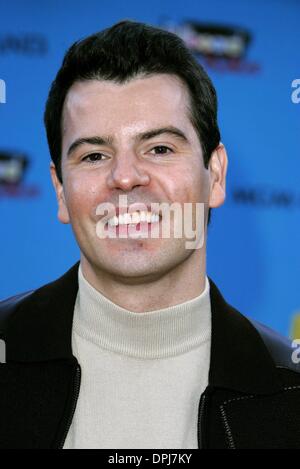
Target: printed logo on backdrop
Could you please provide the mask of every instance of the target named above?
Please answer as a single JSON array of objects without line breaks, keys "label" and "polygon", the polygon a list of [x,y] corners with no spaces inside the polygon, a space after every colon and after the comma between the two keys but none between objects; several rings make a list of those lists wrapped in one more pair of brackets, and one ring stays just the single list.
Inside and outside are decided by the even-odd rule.
[{"label": "printed logo on backdrop", "polygon": [[296,191],[289,189],[271,187],[267,185],[262,186],[258,185],[256,186],[249,187],[244,186],[240,187],[236,186],[231,192],[231,200],[236,204],[269,208],[292,209],[300,209],[300,191]]},{"label": "printed logo on backdrop", "polygon": [[0,55],[6,55],[13,54],[33,56],[42,56],[47,54],[49,47],[47,38],[45,35],[37,33],[31,33],[13,34],[9,33],[5,34],[1,33],[0,36]]},{"label": "printed logo on backdrop", "polygon": [[40,190],[38,186],[33,184],[29,185],[24,183],[25,175],[29,166],[29,160],[26,155],[17,152],[1,151],[0,149],[0,198],[6,197],[11,198],[30,198],[38,196],[40,194]]},{"label": "printed logo on backdrop", "polygon": [[244,28],[240,27],[233,27],[225,24],[209,23],[204,23],[192,20],[193,21],[185,21],[178,23],[170,21],[162,21],[159,27],[176,34],[183,39],[188,47],[204,66],[219,72],[248,73],[257,73],[261,68],[259,64],[255,62],[251,62],[246,58],[252,41],[252,36],[250,32]]}]

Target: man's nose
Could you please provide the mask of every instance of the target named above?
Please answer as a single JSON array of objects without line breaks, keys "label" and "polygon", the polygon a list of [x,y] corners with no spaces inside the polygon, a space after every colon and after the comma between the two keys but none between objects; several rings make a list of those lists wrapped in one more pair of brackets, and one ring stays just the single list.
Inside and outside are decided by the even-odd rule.
[{"label": "man's nose", "polygon": [[113,167],[108,177],[107,184],[110,189],[120,189],[125,191],[129,191],[137,186],[148,185],[150,181],[150,177],[148,173],[143,165],[141,161],[138,160],[137,156],[128,153],[124,153],[121,155],[116,156]]}]

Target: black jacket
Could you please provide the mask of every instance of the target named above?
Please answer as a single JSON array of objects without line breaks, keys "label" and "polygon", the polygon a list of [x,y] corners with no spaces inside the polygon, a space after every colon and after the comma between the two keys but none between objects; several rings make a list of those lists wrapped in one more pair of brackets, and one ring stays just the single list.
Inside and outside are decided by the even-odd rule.
[{"label": "black jacket", "polygon": [[[199,448],[300,448],[300,367],[292,362],[292,349],[288,341],[267,328],[246,318],[226,302],[210,278],[212,318],[212,337],[209,385],[199,400],[198,435]],[[78,262],[59,279],[34,291],[16,296],[0,303],[0,338],[6,342],[6,363],[0,365],[0,448],[62,448],[73,418],[80,389],[80,365],[72,353],[71,343],[73,311],[78,288]]]}]

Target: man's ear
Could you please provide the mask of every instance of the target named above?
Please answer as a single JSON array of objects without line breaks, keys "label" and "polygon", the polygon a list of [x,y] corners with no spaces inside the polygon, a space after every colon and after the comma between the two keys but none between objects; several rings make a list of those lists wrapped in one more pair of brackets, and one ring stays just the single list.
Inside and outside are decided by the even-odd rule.
[{"label": "man's ear", "polygon": [[228,164],[228,160],[226,150],[223,144],[221,142],[214,151],[211,156],[209,164],[210,178],[210,191],[209,208],[215,208],[220,206],[224,203],[226,195],[226,177]]},{"label": "man's ear", "polygon": [[61,223],[66,224],[70,223],[70,218],[65,199],[63,185],[58,178],[55,166],[52,161],[50,164],[50,170],[52,182],[55,190],[57,199],[58,207],[58,218]]}]

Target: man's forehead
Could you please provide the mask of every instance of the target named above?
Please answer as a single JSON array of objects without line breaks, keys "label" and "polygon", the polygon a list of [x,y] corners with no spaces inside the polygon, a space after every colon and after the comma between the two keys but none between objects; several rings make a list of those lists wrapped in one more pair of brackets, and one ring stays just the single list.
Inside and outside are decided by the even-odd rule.
[{"label": "man's forehead", "polygon": [[[69,90],[65,99],[64,110],[65,115],[72,115],[74,111],[85,113],[97,108],[98,104],[104,103],[108,106],[100,111],[114,111],[126,105],[128,111],[136,111],[140,110],[146,112],[155,106],[165,111],[173,109],[187,106],[189,102],[189,94],[186,87],[178,77],[168,74],[156,74],[149,76],[143,76],[134,78],[122,84],[109,80],[92,80],[76,81]],[[130,106],[128,109],[128,102],[130,102]]]},{"label": "man's forehead", "polygon": [[62,124],[62,132],[68,141],[88,135],[96,135],[100,132],[112,136],[118,132],[126,138],[134,138],[135,134],[154,128],[169,126],[179,127],[186,135],[190,134],[191,141],[195,139],[197,135],[191,136],[195,133],[189,118],[189,97],[185,85],[175,76],[167,74],[156,74],[151,76],[135,78],[123,84],[105,80],[87,80],[74,83],[70,89],[65,102]]}]

